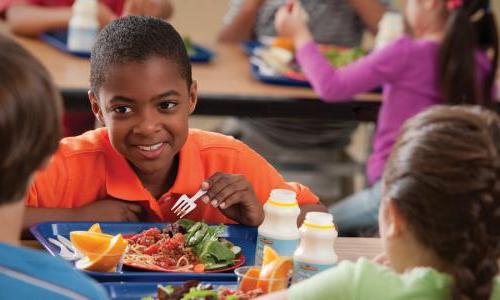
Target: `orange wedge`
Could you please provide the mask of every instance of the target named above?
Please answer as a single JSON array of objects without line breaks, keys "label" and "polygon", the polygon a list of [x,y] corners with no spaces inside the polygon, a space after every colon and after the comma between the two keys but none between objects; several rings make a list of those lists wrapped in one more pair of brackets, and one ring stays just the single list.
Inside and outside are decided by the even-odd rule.
[{"label": "orange wedge", "polygon": [[102,233],[102,231],[99,223],[96,223],[94,224],[90,227],[88,231],[91,232]]},{"label": "orange wedge", "polygon": [[264,266],[268,264],[278,258],[279,258],[279,254],[271,247],[267,245],[264,245],[263,250],[263,255],[262,266]]},{"label": "orange wedge", "polygon": [[121,234],[112,237],[108,244],[106,249],[98,255],[92,258],[92,257],[87,256],[82,259],[78,260],[74,265],[79,269],[101,272],[106,272],[114,269],[121,259],[122,255],[125,251],[128,244],[127,240],[123,238]]},{"label": "orange wedge", "polygon": [[278,257],[278,258],[263,266],[260,273],[259,278],[258,285],[256,285],[264,291],[262,292],[268,293],[284,289],[288,286],[289,276],[292,269],[293,265],[291,257]]},{"label": "orange wedge", "polygon": [[248,292],[257,288],[259,278],[260,274],[260,269],[258,268],[249,268],[241,280],[239,287],[243,292]]},{"label": "orange wedge", "polygon": [[72,231],[70,234],[70,239],[73,245],[81,252],[92,259],[97,255],[104,252],[108,247],[113,236],[106,234],[99,233],[95,232],[83,231]]}]

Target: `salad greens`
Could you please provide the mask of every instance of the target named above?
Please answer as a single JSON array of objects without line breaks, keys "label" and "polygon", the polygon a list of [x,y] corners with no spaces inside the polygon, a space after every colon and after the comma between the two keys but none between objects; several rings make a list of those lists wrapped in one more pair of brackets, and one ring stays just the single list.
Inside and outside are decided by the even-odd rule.
[{"label": "salad greens", "polygon": [[187,245],[192,247],[194,253],[205,266],[206,270],[217,269],[227,267],[234,265],[234,260],[241,252],[241,248],[234,246],[231,242],[224,239],[219,240],[219,236],[225,231],[225,225],[222,224],[214,226],[209,226],[203,222],[195,222],[190,220],[182,219],[176,222],[186,230],[185,238]]},{"label": "salad greens", "polygon": [[341,67],[351,63],[367,54],[363,49],[359,48],[343,49],[332,48],[323,53],[324,55],[334,67]]}]

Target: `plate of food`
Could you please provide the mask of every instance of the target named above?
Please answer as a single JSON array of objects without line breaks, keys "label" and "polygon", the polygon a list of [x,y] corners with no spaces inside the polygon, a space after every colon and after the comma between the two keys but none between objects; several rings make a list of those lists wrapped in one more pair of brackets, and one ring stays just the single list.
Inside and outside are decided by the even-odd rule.
[{"label": "plate of food", "polygon": [[[45,42],[63,52],[76,56],[84,58],[90,58],[90,51],[74,51],[70,50],[67,46],[67,37],[68,33],[67,30],[61,30],[57,31],[50,31],[42,33],[40,37]],[[183,39],[183,40],[191,62],[204,63],[211,61],[214,55],[212,51],[207,48],[195,43],[191,41],[190,37],[186,36]]]},{"label": "plate of food", "polygon": [[[31,231],[37,240],[54,256],[62,256],[62,252],[56,240],[68,240],[72,243],[66,252],[74,252],[72,246],[82,254],[71,261],[90,276],[101,282],[118,281],[176,281],[192,279],[215,281],[237,280],[235,274],[227,271],[234,269],[241,265],[253,264],[257,233],[255,228],[242,225],[212,225],[184,220],[177,223],[143,223],[101,222],[97,226],[90,222],[47,222],[37,224],[31,227]],[[122,263],[114,266],[110,265],[118,261]]]},{"label": "plate of food", "polygon": [[183,219],[167,225],[162,229],[153,227],[131,236],[125,236],[130,246],[125,254],[123,264],[127,266],[151,271],[174,272],[223,272],[232,270],[244,264],[246,260],[241,248],[225,238],[219,236],[224,233],[226,226],[222,224],[211,226],[203,222],[195,222],[187,219]]},{"label": "plate of food", "polygon": [[183,282],[155,282],[133,283],[124,282],[114,283],[104,283],[103,286],[112,300],[129,300],[133,299],[150,300],[168,300],[197,299],[202,299],[237,300],[245,300],[253,299],[263,294],[259,289],[248,291],[243,291],[239,289],[237,284],[233,282],[201,282],[197,280],[190,280]]},{"label": "plate of food", "polygon": [[[252,44],[251,50],[246,50],[250,55],[250,61],[251,73],[256,79],[266,83],[273,84],[302,87],[310,87],[307,77],[303,74],[294,56],[295,51],[293,43],[289,40],[285,38],[277,37],[265,43]],[[336,67],[341,67],[353,62],[367,54],[362,48],[348,48],[331,45],[320,45],[320,50],[330,63],[332,65]]]}]

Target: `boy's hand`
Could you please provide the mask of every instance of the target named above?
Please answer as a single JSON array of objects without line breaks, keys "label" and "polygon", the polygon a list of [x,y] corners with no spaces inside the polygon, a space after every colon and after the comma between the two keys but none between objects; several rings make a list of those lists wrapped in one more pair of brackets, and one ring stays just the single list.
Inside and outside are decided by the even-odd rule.
[{"label": "boy's hand", "polygon": [[125,222],[129,221],[136,222],[140,220],[139,216],[143,213],[143,209],[140,205],[128,202],[116,200],[99,200],[85,206],[78,208],[79,219],[91,221],[108,221]]},{"label": "boy's hand", "polygon": [[208,192],[201,198],[205,203],[209,203],[214,207],[220,209],[224,215],[242,224],[253,226],[258,226],[263,222],[264,214],[262,205],[258,200],[252,187],[243,175],[228,174],[217,172],[201,184],[201,188]]}]

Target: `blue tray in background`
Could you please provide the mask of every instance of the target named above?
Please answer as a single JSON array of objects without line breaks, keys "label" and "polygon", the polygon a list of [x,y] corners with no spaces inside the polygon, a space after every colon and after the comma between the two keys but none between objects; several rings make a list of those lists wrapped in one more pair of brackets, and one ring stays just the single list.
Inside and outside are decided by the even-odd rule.
[{"label": "blue tray in background", "polygon": [[[46,32],[41,35],[41,39],[47,43],[51,45],[61,51],[73,55],[84,58],[90,58],[90,52],[86,51],[72,51],[67,48],[67,33],[66,29],[61,31],[54,31]],[[214,53],[210,50],[194,43],[192,45],[195,53],[190,55],[190,62],[209,62],[214,57]]]},{"label": "blue tray in background", "polygon": [[[129,281],[138,282],[143,282],[182,281],[193,279],[207,281],[236,281],[236,275],[231,271],[220,273],[206,273],[146,272],[124,266],[122,272],[104,272],[82,271],[86,274],[101,282]],[[71,231],[84,230],[88,230],[94,222],[45,222],[31,226],[30,231],[34,236],[47,250],[51,254],[55,256],[59,254],[59,248],[48,241],[49,238],[55,238],[58,234],[68,238]],[[226,230],[221,236],[226,238],[241,248],[246,260],[244,265],[254,265],[254,260],[257,235],[257,228],[241,225],[226,225]],[[163,228],[167,223],[141,223],[119,222],[99,222],[101,228],[104,233],[115,235],[119,233],[126,234],[134,234],[149,228],[154,227]]]},{"label": "blue tray in background", "polygon": [[272,84],[288,86],[299,87],[311,87],[310,83],[305,80],[299,80],[291,78],[284,76],[275,75],[275,76],[266,75],[261,73],[258,66],[254,63],[250,63],[250,69],[252,76],[256,79],[265,83]]},{"label": "blue tray in background", "polygon": [[[162,281],[158,282],[125,282],[103,283],[102,285],[108,293],[110,299],[115,300],[137,300],[143,297],[152,296],[156,296],[158,284],[165,285],[169,284],[174,286],[183,284],[183,282],[169,282]],[[204,283],[209,283],[215,287],[213,288],[218,288],[222,286],[234,289],[238,287],[235,283],[221,282],[201,282]]]}]

